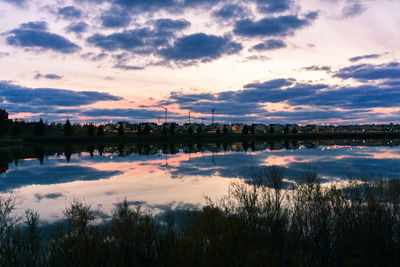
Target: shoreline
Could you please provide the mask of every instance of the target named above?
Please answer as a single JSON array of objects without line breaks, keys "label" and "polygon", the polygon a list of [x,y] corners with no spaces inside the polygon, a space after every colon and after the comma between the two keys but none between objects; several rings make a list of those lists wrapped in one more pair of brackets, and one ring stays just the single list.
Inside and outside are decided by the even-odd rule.
[{"label": "shoreline", "polygon": [[181,142],[185,143],[208,142],[235,142],[258,141],[296,141],[300,140],[304,141],[311,140],[348,139],[389,139],[400,139],[400,132],[366,132],[362,133],[313,133],[291,134],[259,134],[237,135],[232,134],[224,135],[194,135],[192,136],[184,135],[164,136],[160,135],[138,136],[105,136],[101,137],[97,136],[48,137],[32,137],[10,138],[0,138],[0,145],[4,146],[15,145],[28,145],[65,144],[88,144],[111,143],[146,143],[150,142],[159,143],[174,143]]}]

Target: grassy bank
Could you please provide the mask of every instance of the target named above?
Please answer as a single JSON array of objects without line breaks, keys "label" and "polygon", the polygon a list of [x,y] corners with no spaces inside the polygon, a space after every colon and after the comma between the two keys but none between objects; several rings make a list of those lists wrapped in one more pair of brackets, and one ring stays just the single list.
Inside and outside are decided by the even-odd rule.
[{"label": "grassy bank", "polygon": [[161,219],[141,212],[140,208],[125,201],[116,205],[115,209],[105,220],[99,220],[102,213],[83,202],[74,201],[64,210],[65,222],[44,226],[39,225],[39,215],[33,211],[27,211],[24,219],[13,216],[16,198],[0,199],[0,266],[189,266],[282,266],[394,266],[400,264],[400,182],[396,180],[382,180],[375,182],[350,181],[338,188],[334,186],[328,188],[322,187],[317,181],[317,173],[309,170],[302,174],[301,183],[288,190],[282,190],[282,172],[273,168],[266,173],[254,172],[249,183],[233,183],[227,195],[216,201],[209,201],[201,210],[181,212],[179,216],[170,211],[164,214]]}]

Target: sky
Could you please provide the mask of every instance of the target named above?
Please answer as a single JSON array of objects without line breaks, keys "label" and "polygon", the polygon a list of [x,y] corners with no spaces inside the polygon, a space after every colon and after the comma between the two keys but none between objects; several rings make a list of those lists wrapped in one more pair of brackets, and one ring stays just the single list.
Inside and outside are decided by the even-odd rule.
[{"label": "sky", "polygon": [[211,121],[211,110],[215,107],[215,121],[222,123],[262,123],[335,124],[398,123],[400,115],[400,15],[400,1],[393,0],[120,0],[0,0],[0,108],[7,110],[13,119],[56,121],[61,122],[69,119],[74,122],[156,122],[165,120],[163,106],[168,107],[168,121],[187,122],[190,111],[192,122]]}]

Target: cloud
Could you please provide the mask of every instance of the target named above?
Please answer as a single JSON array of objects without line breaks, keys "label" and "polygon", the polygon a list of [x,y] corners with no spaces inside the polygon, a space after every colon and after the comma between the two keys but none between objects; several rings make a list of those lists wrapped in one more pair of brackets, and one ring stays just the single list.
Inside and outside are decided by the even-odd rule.
[{"label": "cloud", "polygon": [[[400,77],[398,73],[399,63],[392,62],[387,64],[377,65],[361,65],[344,68],[334,75],[339,75],[361,79],[362,84],[354,86],[332,86],[325,84],[318,84],[310,82],[299,82],[294,79],[276,79],[263,82],[256,82],[247,84],[240,90],[225,91],[213,94],[204,92],[198,94],[179,92],[172,92],[167,101],[161,101],[160,104],[171,105],[176,105],[183,110],[189,109],[193,112],[209,114],[212,107],[218,109],[216,113],[220,121],[230,122],[239,121],[265,121],[269,118],[273,118],[276,122],[283,121],[332,121],[336,120],[359,121],[387,121],[393,118],[393,114],[378,113],[373,112],[372,108],[384,108],[397,107],[400,100]],[[267,107],[276,103],[294,107],[293,111],[268,111]],[[311,66],[304,69],[311,70],[321,70],[329,72],[331,67],[325,66]],[[374,83],[370,84],[368,79],[372,79]]]},{"label": "cloud", "polygon": [[305,67],[302,69],[309,71],[320,71],[331,72],[331,67],[329,66],[324,66],[314,65],[312,66]]},{"label": "cloud", "polygon": [[257,3],[259,11],[265,13],[277,13],[286,11],[290,9],[293,2],[292,0],[256,0],[255,2]]},{"label": "cloud", "polygon": [[115,68],[126,70],[143,70],[145,67],[130,65],[125,64],[121,63],[117,63],[114,67]]},{"label": "cloud", "polygon": [[343,68],[336,72],[335,76],[343,79],[347,79],[351,78],[359,80],[370,80],[393,79],[400,79],[400,63],[396,62],[387,63],[378,65],[370,64],[361,64]]},{"label": "cloud", "polygon": [[11,55],[10,53],[6,52],[0,52],[0,58],[7,57]]},{"label": "cloud", "polygon": [[120,28],[128,26],[130,24],[132,20],[131,15],[130,15],[125,11],[120,9],[112,8],[103,13],[100,17],[101,22],[103,27],[108,28]]},{"label": "cloud", "polygon": [[75,22],[70,24],[66,27],[66,31],[68,32],[72,32],[78,35],[79,35],[87,31],[89,26],[87,23],[80,21],[82,22]]},{"label": "cloud", "polygon": [[60,17],[67,20],[72,20],[79,19],[81,18],[83,14],[81,10],[76,8],[73,6],[65,6],[67,7],[58,8],[56,14]]},{"label": "cloud", "polygon": [[190,27],[191,23],[189,21],[182,19],[175,20],[166,18],[162,19],[159,19],[154,21],[154,25],[158,32],[171,32],[183,30],[189,27]]},{"label": "cloud", "polygon": [[168,46],[171,40],[173,40],[178,32],[190,26],[189,22],[185,20],[159,19],[150,22],[152,27],[145,27],[126,30],[106,35],[97,33],[86,39],[88,43],[108,51],[125,51],[134,54],[140,54],[144,55],[153,54],[157,54],[157,51]]},{"label": "cloud", "polygon": [[66,196],[62,193],[49,193],[47,194],[35,194],[35,198],[39,201],[41,201],[43,199],[55,199],[59,198],[64,197]]},{"label": "cloud", "polygon": [[19,7],[23,7],[27,6],[27,2],[29,1],[26,0],[2,0],[5,2],[15,5]]},{"label": "cloud", "polygon": [[20,27],[22,29],[34,30],[41,31],[46,31],[48,28],[47,23],[44,21],[36,21],[34,22],[30,22],[21,24]]},{"label": "cloud", "polygon": [[15,189],[30,185],[41,185],[58,184],[79,181],[90,181],[102,179],[107,179],[120,174],[120,171],[101,171],[91,167],[73,166],[55,166],[43,168],[42,166],[29,166],[29,168],[23,168],[23,167],[16,172],[9,172],[6,177],[0,179],[0,192],[6,192],[9,190]]},{"label": "cloud", "polygon": [[93,91],[75,91],[62,89],[46,88],[35,88],[37,89],[23,87],[6,82],[0,82],[0,101],[3,102],[5,101],[12,104],[22,104],[35,107],[55,106],[56,107],[72,107],[92,104],[101,101],[115,101],[123,99],[117,96],[114,96],[108,93],[97,92]]},{"label": "cloud", "polygon": [[38,73],[33,77],[36,79],[42,79],[42,78],[54,80],[59,80],[63,78],[64,77],[59,75],[53,74],[44,74]]},{"label": "cloud", "polygon": [[227,20],[240,18],[247,17],[252,12],[248,9],[242,6],[235,4],[227,4],[212,13],[213,16],[219,19]]},{"label": "cloud", "polygon": [[355,62],[365,59],[374,59],[379,58],[383,55],[379,54],[367,54],[369,55],[365,55],[353,57],[349,59],[349,61],[354,62]]},{"label": "cloud", "polygon": [[[163,115],[163,111],[148,110],[142,109],[92,109],[90,110],[83,111],[82,110],[81,115],[85,116],[94,117],[120,118],[128,118],[131,120],[144,120],[153,119]],[[173,114],[172,112],[171,115]]]},{"label": "cloud", "polygon": [[95,62],[100,61],[108,57],[108,54],[103,52],[98,54],[92,52],[88,52],[81,55],[81,58],[86,60],[93,61]]},{"label": "cloud", "polygon": [[47,24],[42,21],[37,22],[33,22],[22,24],[21,23],[20,27],[9,32],[6,34],[8,35],[6,39],[8,45],[19,47],[28,48],[33,48],[43,50],[50,50],[55,52],[64,53],[73,53],[78,51],[80,47],[62,36],[53,33],[47,32]]},{"label": "cloud", "polygon": [[172,46],[161,50],[160,53],[164,58],[168,60],[179,61],[183,61],[200,60],[203,62],[209,61],[220,58],[223,55],[228,55],[238,53],[242,49],[242,45],[238,43],[233,41],[228,37],[222,37],[213,35],[209,35],[202,33],[195,33],[197,34],[188,35],[177,39]]},{"label": "cloud", "polygon": [[315,18],[314,13],[309,13],[310,18],[306,18],[302,19],[295,15],[291,15],[274,17],[269,17],[265,18],[255,21],[247,19],[238,20],[235,24],[233,32],[238,35],[249,37],[277,36],[287,36],[293,34],[295,30],[303,28],[311,24],[311,23]]},{"label": "cloud", "polygon": [[272,39],[271,39],[261,43],[260,43],[256,45],[251,48],[253,50],[259,51],[274,50],[284,48],[287,46],[282,40]]},{"label": "cloud", "polygon": [[367,7],[364,5],[360,3],[351,3],[351,4],[343,8],[342,13],[342,17],[345,18],[351,18],[359,15],[363,13],[367,10]]},{"label": "cloud", "polygon": [[129,30],[121,32],[108,35],[104,35],[98,33],[91,36],[87,39],[87,42],[98,47],[109,51],[124,50],[134,52],[138,48],[146,46],[147,37],[151,36],[151,31],[148,29],[136,29],[134,30]]}]

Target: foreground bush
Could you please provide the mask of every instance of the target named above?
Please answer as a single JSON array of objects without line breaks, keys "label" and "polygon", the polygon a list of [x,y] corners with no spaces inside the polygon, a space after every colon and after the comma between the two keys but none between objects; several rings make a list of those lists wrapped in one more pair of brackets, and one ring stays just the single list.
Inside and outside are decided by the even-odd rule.
[{"label": "foreground bush", "polygon": [[[106,222],[100,220],[100,212],[81,202],[75,200],[64,212],[67,222],[49,226],[46,231],[38,225],[39,215],[32,211],[26,211],[25,221],[12,216],[16,198],[0,199],[0,266],[189,266],[263,266],[268,265],[281,266],[394,266],[400,264],[400,182],[394,179],[375,182],[350,181],[338,188],[334,186],[327,188],[319,185],[315,171],[305,171],[300,184],[283,190],[282,173],[277,169],[272,169],[267,173],[258,173],[251,184],[237,182],[233,183],[227,195],[216,202],[210,201],[201,210],[188,212],[179,227],[175,222],[176,216],[169,214],[161,221],[152,216],[142,213],[139,207],[131,207],[126,200],[118,204]],[[45,235],[50,228],[51,236]]]}]

